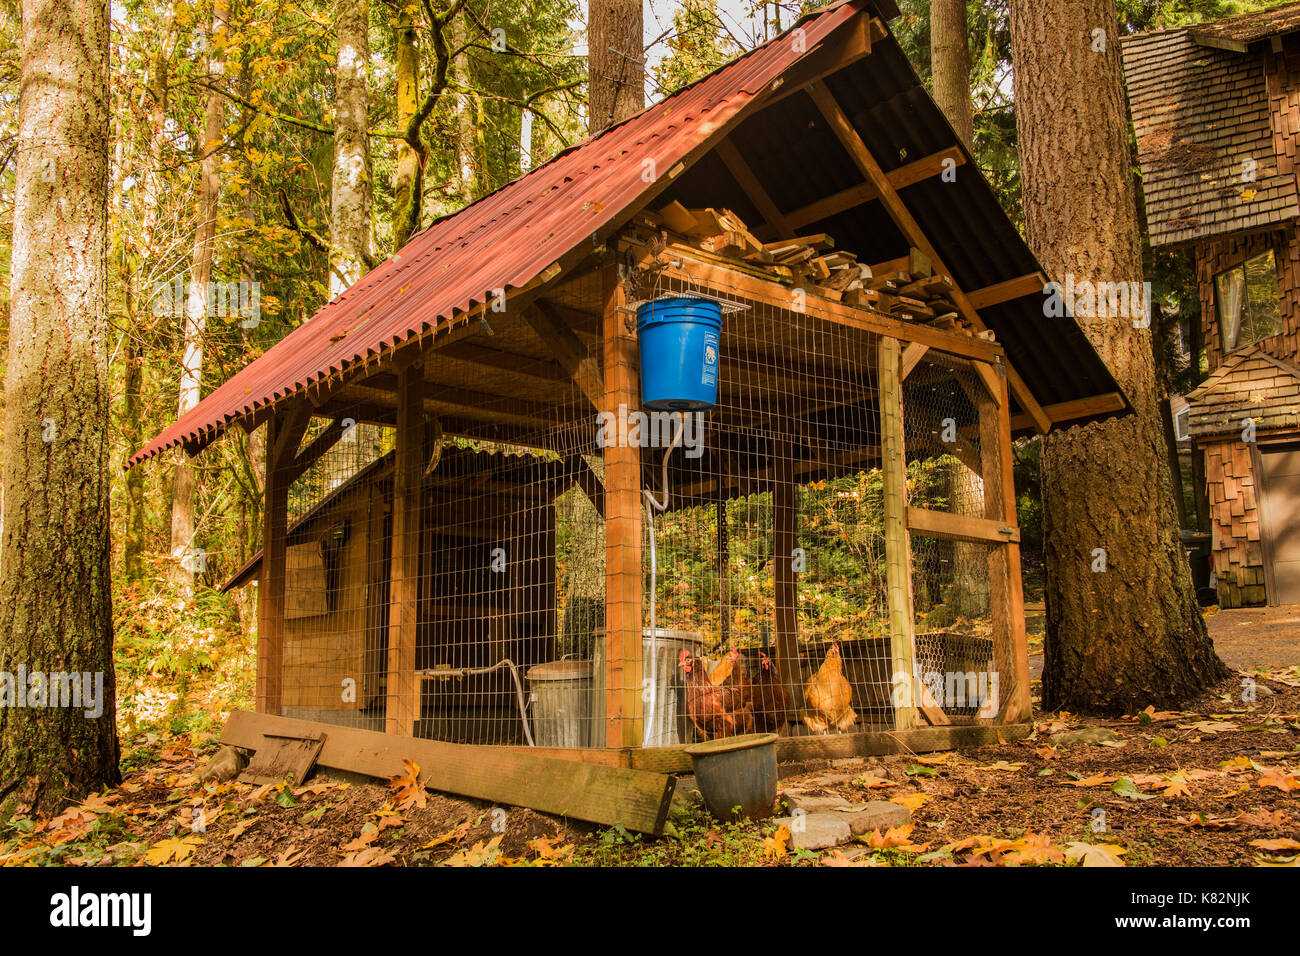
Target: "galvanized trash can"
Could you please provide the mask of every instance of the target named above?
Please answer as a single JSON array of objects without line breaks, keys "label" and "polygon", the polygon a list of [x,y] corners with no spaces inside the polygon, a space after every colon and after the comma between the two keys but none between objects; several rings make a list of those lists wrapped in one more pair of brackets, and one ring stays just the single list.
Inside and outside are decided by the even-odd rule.
[{"label": "galvanized trash can", "polygon": [[[672,629],[655,629],[653,637],[650,628],[644,628],[642,637],[643,679],[655,680],[655,705],[652,713],[648,701],[645,706],[645,718],[648,724],[644,745],[651,747],[674,746],[694,740],[693,731],[685,714],[683,674],[678,665],[679,652],[687,649],[695,658],[701,655],[706,642],[698,633]],[[596,629],[593,633],[593,681],[596,691],[593,709],[597,719],[593,723],[595,737],[592,746],[605,746],[605,698],[604,629]]]},{"label": "galvanized trash can", "polygon": [[592,660],[562,660],[535,665],[527,671],[534,742],[539,747],[585,748],[591,746],[592,729]]}]

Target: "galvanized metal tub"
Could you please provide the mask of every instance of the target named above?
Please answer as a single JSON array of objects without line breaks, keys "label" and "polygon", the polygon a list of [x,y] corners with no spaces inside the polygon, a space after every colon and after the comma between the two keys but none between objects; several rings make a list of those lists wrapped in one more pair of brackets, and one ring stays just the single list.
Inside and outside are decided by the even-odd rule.
[{"label": "galvanized metal tub", "polygon": [[535,744],[540,747],[585,748],[591,746],[593,732],[592,709],[592,660],[562,660],[535,665],[527,671],[532,730]]},{"label": "galvanized metal tub", "polygon": [[773,815],[776,796],[778,768],[776,748],[777,734],[767,733],[721,738],[689,746],[685,750],[691,757],[696,780],[710,814],[724,823],[740,819],[763,820]]},{"label": "galvanized metal tub", "polygon": [[[642,637],[643,679],[654,679],[655,695],[653,713],[648,698],[648,684],[642,692],[648,729],[642,745],[651,747],[680,745],[696,738],[685,713],[684,685],[683,674],[678,665],[679,653],[685,649],[698,658],[706,642],[698,633],[681,630],[659,628],[654,630],[644,628]],[[605,664],[604,629],[594,629],[594,642],[592,662],[595,693],[593,711],[596,715],[593,746],[604,746],[605,722]]]}]

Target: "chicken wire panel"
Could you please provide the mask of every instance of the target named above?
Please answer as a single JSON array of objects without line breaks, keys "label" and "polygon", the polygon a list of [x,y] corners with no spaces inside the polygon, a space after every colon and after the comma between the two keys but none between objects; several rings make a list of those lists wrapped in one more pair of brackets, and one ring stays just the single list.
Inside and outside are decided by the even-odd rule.
[{"label": "chicken wire panel", "polygon": [[[915,642],[915,682],[925,687],[930,697],[956,724],[996,715],[996,689],[992,668],[994,624],[991,608],[993,579],[991,560],[999,544],[931,536],[914,529],[910,534]],[[995,404],[971,362],[929,352],[903,382],[908,507],[967,517],[1003,520],[1001,482],[984,480],[988,459],[999,454]]]},{"label": "chicken wire panel", "polygon": [[[644,677],[663,682],[646,705],[645,743],[651,747],[752,731],[806,734],[893,726],[889,686],[890,653],[885,577],[875,336],[797,311],[802,299],[793,289],[789,309],[748,300],[740,288],[648,277],[638,290],[641,298],[702,295],[723,303],[717,405],[709,411],[690,413],[663,431],[682,430],[681,446],[668,455],[658,434],[643,452],[643,485],[667,510],[647,504],[643,556],[645,582],[644,629],[656,635],[654,653],[646,639]],[[664,645],[675,659],[663,665]]]},{"label": "chicken wire panel", "polygon": [[388,551],[391,532],[391,485],[394,439],[393,428],[365,420],[360,408],[347,410],[332,418],[312,418],[301,440],[299,455],[313,457],[322,446],[325,450],[304,468],[282,465],[274,479],[288,483],[281,660],[281,712],[288,716],[379,730],[386,668]]}]

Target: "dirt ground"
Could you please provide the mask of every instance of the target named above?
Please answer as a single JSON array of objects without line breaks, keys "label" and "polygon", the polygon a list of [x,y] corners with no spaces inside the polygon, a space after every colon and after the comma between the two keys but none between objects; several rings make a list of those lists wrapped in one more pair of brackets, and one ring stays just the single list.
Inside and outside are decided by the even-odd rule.
[{"label": "dirt ground", "polygon": [[[1300,844],[1300,607],[1211,613],[1208,619],[1221,654],[1239,673],[1178,712],[1146,711],[1110,721],[1039,712],[1032,736],[974,750],[783,765],[781,788],[841,797],[851,808],[882,799],[908,807],[912,821],[893,830],[863,834],[843,846],[819,850],[795,849],[790,833],[772,822],[717,824],[681,787],[665,835],[658,839],[422,790],[409,768],[390,783],[317,774],[303,786],[200,782],[197,773],[217,750],[216,734],[139,734],[124,741],[124,782],[52,819],[18,819],[0,831],[0,865],[365,866],[394,865],[497,866],[610,865],[646,866],[1189,865],[1299,865]],[[1079,743],[1058,736],[1081,728],[1101,741]]]},{"label": "dirt ground", "polygon": [[[1210,635],[1222,660],[1234,670],[1247,672],[1280,670],[1300,664],[1300,605],[1273,607],[1229,609],[1210,608],[1205,610],[1205,618]],[[1031,637],[1030,650],[1030,673],[1035,679],[1040,678],[1043,664],[1041,641],[1045,623],[1045,610],[1042,604],[1026,605],[1026,628]]]}]

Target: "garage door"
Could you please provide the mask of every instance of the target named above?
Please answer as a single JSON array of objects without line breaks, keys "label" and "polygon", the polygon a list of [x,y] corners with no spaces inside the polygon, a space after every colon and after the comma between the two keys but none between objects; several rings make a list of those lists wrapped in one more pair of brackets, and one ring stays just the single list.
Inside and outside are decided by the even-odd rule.
[{"label": "garage door", "polygon": [[1267,524],[1270,534],[1276,592],[1271,599],[1277,604],[1300,604],[1300,443],[1274,446],[1260,446],[1262,462]]}]

